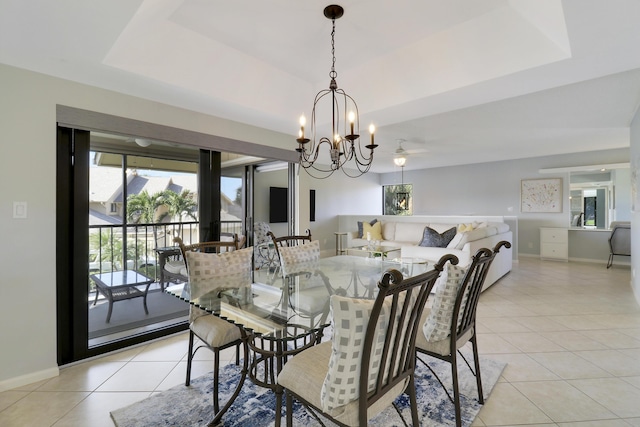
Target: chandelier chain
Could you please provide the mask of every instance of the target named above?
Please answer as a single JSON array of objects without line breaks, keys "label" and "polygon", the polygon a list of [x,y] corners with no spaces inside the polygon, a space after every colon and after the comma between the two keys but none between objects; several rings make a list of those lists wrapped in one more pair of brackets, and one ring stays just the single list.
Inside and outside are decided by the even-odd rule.
[{"label": "chandelier chain", "polygon": [[336,57],[335,56],[335,43],[334,39],[335,35],[335,17],[332,21],[333,27],[332,25],[331,40],[331,45],[332,63],[330,75],[331,78],[334,79],[337,77],[337,73],[335,70]]}]

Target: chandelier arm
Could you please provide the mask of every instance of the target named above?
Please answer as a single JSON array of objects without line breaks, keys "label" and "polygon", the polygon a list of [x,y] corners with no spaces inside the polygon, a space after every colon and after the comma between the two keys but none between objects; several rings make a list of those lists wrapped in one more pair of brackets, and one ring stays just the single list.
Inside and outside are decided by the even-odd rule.
[{"label": "chandelier arm", "polygon": [[318,141],[318,143],[314,150],[304,150],[300,152],[303,157],[305,162],[313,165],[317,159],[319,154],[320,148],[323,144],[329,144],[331,147],[331,142],[328,138],[324,137]]}]

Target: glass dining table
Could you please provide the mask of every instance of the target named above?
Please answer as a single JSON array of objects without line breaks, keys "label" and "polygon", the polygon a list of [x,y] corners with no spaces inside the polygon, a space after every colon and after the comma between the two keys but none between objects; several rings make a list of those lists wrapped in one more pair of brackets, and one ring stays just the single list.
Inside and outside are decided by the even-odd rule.
[{"label": "glass dining table", "polygon": [[237,396],[247,376],[258,385],[275,390],[277,376],[287,359],[322,340],[326,326],[330,325],[330,296],[334,294],[359,298],[374,299],[377,293],[377,285],[386,270],[398,269],[405,278],[425,273],[433,268],[434,263],[415,258],[387,259],[343,255],[320,259],[315,262],[298,264],[275,277],[267,269],[253,271],[253,281],[242,283],[231,283],[226,279],[223,285],[197,298],[190,298],[189,283],[171,285],[166,288],[166,292],[210,313],[235,324],[241,329],[245,354],[239,382],[235,392],[227,403],[214,418],[210,425],[216,425]]}]

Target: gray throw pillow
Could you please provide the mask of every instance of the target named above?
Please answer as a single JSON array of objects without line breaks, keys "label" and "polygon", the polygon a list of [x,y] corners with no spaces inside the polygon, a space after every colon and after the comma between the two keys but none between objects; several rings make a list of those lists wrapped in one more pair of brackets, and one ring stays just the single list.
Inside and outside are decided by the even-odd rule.
[{"label": "gray throw pillow", "polygon": [[419,244],[419,246],[428,247],[446,247],[449,243],[455,236],[457,232],[456,226],[451,228],[445,231],[441,234],[431,228],[427,226],[424,230],[422,240]]},{"label": "gray throw pillow", "polygon": [[[357,223],[358,229],[358,238],[363,238],[363,223],[362,221],[358,221]],[[375,219],[368,223],[372,226],[379,220]]]}]

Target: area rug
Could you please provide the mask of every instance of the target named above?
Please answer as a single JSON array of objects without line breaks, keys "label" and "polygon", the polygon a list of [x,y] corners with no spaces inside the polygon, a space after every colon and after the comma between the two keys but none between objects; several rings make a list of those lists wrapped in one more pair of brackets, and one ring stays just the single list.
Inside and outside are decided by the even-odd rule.
[{"label": "area rug", "polygon": [[[204,427],[212,418],[212,374],[208,374],[191,381],[191,386],[180,385],[131,405],[112,412],[111,416],[117,427],[177,426]],[[247,379],[239,396],[223,418],[223,426],[228,427],[274,426],[275,398],[272,391],[256,386]],[[418,362],[416,379],[418,410],[421,426],[455,426],[455,415],[453,405],[440,385],[427,368]],[[470,426],[482,406],[477,401],[476,381],[463,361],[459,368],[459,375],[463,426]],[[506,364],[481,356],[481,369],[485,402]],[[226,401],[226,397],[232,393],[239,370],[235,365],[231,364],[221,368],[220,387],[221,407]],[[405,425],[394,407],[390,407],[369,422],[370,426],[388,427]],[[294,426],[316,426],[320,425],[297,401],[294,405]],[[444,384],[451,384],[451,372],[449,364],[435,359],[429,359],[430,365],[442,380]],[[396,400],[396,404],[407,424],[412,424],[408,396],[402,395]]]}]

